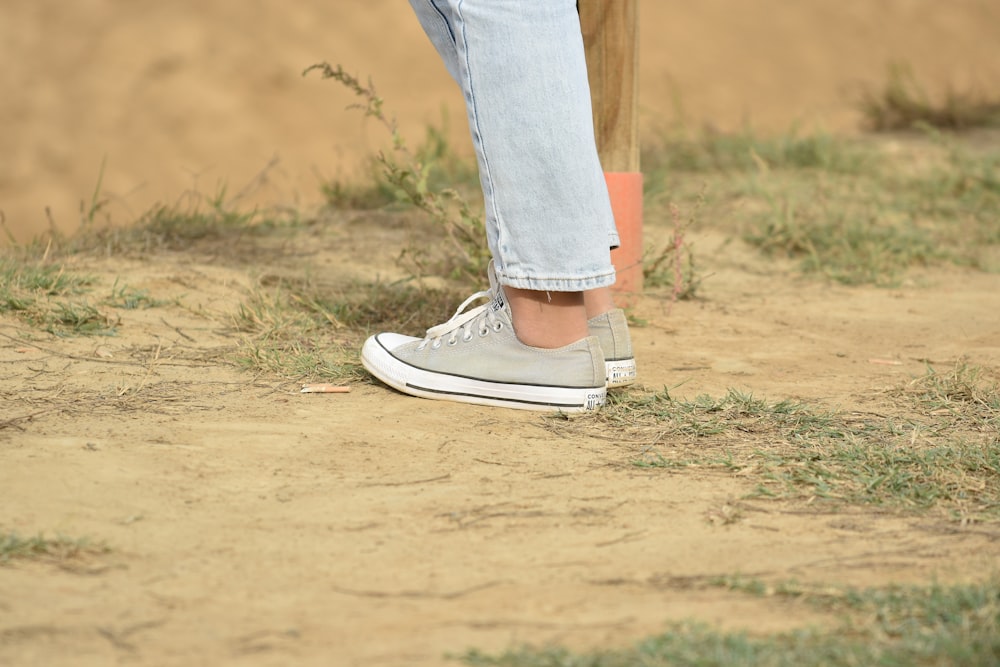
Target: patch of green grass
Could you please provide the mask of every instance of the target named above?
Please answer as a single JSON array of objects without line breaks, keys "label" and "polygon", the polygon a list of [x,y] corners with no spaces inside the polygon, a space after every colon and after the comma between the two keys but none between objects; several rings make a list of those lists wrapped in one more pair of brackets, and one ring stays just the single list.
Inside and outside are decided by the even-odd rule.
[{"label": "patch of green grass", "polygon": [[21,256],[20,249],[15,249],[0,257],[0,314],[9,313],[34,327],[56,335],[107,335],[113,332],[116,320],[102,313],[82,299],[82,295],[89,290],[93,282],[92,278],[76,274],[60,264],[34,261]]},{"label": "patch of green grass", "polygon": [[774,170],[819,170],[837,173],[859,173],[869,167],[878,156],[858,142],[852,141],[826,133],[802,134],[794,130],[784,134],[765,136],[746,129],[740,132],[728,133],[713,131],[694,132],[683,130],[664,134],[647,141],[642,150],[641,160],[648,194],[659,190],[664,178],[669,181],[673,174],[697,174],[763,172]]},{"label": "patch of green grass", "polygon": [[31,323],[55,335],[113,335],[118,322],[116,318],[101,312],[91,305],[85,302],[67,302],[53,302],[48,309],[28,319]]},{"label": "patch of green grass", "polygon": [[147,290],[138,289],[119,283],[117,279],[113,285],[110,296],[105,299],[103,303],[109,306],[126,310],[137,310],[158,307],[164,305],[167,301],[157,299],[152,297]]},{"label": "patch of green grass", "polygon": [[885,84],[880,90],[865,89],[860,100],[860,105],[867,127],[874,131],[893,131],[908,130],[925,126],[949,130],[965,130],[987,127],[1000,127],[1000,99],[987,97],[968,91],[962,92],[949,89],[940,100],[932,100],[909,66],[899,63],[890,64]]},{"label": "patch of green grass", "polygon": [[973,150],[959,143],[935,135],[934,140],[942,154],[923,169],[884,175],[880,183],[889,197],[885,208],[895,217],[908,219],[924,227],[935,242],[941,245],[952,263],[989,271],[1000,271],[1000,264],[991,264],[983,258],[983,249],[1000,244],[1000,225],[996,224],[1000,211],[1000,150]]},{"label": "patch of green grass", "polygon": [[447,312],[459,299],[454,291],[422,288],[409,283],[393,283],[353,284],[334,287],[319,285],[306,280],[267,279],[268,286],[255,291],[240,307],[234,317],[234,328],[244,336],[235,357],[240,366],[252,371],[289,378],[308,376],[332,380],[356,380],[367,376],[361,369],[358,353],[361,342],[373,330],[388,330],[418,335],[451,313]]},{"label": "patch of green grass", "polygon": [[843,284],[889,286],[897,284],[908,269],[942,263],[951,257],[933,230],[913,224],[911,219],[887,215],[879,203],[863,197],[852,197],[841,190],[842,185],[833,185],[817,179],[812,188],[778,193],[764,192],[769,208],[751,218],[752,229],[744,238],[766,254],[799,258],[802,271],[823,275]]},{"label": "patch of green grass", "polygon": [[984,247],[1000,242],[995,220],[1000,213],[1000,190],[995,173],[1000,154],[967,152],[952,144],[938,151],[928,147],[925,166],[915,167],[903,163],[886,165],[866,175],[844,176],[798,173],[783,179],[759,180],[758,187],[766,207],[750,216],[745,239],[765,252],[800,258],[803,271],[823,274],[845,284],[895,285],[912,268],[949,263],[987,270],[997,270],[984,257]]},{"label": "patch of green grass", "polygon": [[63,560],[81,556],[106,553],[110,550],[106,545],[96,544],[85,538],[76,539],[60,536],[49,538],[41,534],[31,537],[23,537],[13,532],[0,532],[0,565],[6,564],[14,560],[46,559]]},{"label": "patch of green grass", "polygon": [[364,378],[362,370],[356,359],[357,354],[349,348],[334,341],[299,338],[278,339],[272,336],[262,340],[250,337],[244,339],[235,353],[235,359],[241,368],[258,374],[294,380],[309,378],[317,380],[354,381]]},{"label": "patch of green grass", "polygon": [[885,415],[870,413],[855,414],[821,409],[796,401],[768,401],[733,389],[721,398],[702,395],[690,400],[675,398],[668,392],[610,392],[608,404],[599,413],[571,419],[550,418],[547,423],[554,429],[636,445],[643,452],[632,464],[647,468],[702,468],[734,473],[756,485],[749,497],[873,506],[900,511],[938,512],[959,521],[995,521],[1000,519],[1000,428],[997,387],[982,381],[982,371],[963,364],[945,374],[933,372],[890,394],[892,402]]},{"label": "patch of green grass", "polygon": [[0,312],[7,308],[15,309],[6,304],[30,299],[40,296],[66,296],[80,294],[92,283],[92,278],[79,275],[66,269],[64,265],[52,263],[31,261],[17,256],[15,249],[0,257]]},{"label": "patch of green grass", "polygon": [[646,221],[652,229],[672,223],[672,207],[688,208],[688,201],[713,228],[740,237],[769,256],[796,259],[802,271],[847,284],[897,285],[915,268],[951,264],[989,271],[1000,271],[997,248],[1000,242],[1000,150],[933,133],[892,142],[831,137],[827,135],[762,137],[746,132],[734,134],[706,133],[695,135],[681,133],[650,142],[644,152]]},{"label": "patch of green grass", "polygon": [[[33,327],[59,336],[76,335],[113,335],[119,321],[117,317],[100,309],[88,302],[87,297],[93,290],[94,278],[68,270],[64,264],[34,261],[26,258],[24,248],[12,248],[0,257],[0,314],[10,313]],[[100,301],[100,305],[126,310],[141,309],[160,306],[167,302],[153,298],[146,290],[139,290],[120,283],[116,280],[109,296]]]},{"label": "patch of green grass", "polygon": [[243,334],[234,358],[240,367],[258,373],[287,378],[311,377],[339,380],[357,378],[360,372],[357,364],[350,359],[343,345],[330,335],[341,324],[323,306],[295,291],[287,291],[280,286],[270,292],[256,291],[240,306],[234,317],[234,328]]},{"label": "patch of green grass", "polygon": [[927,414],[947,420],[948,426],[952,428],[962,426],[972,427],[990,435],[993,442],[1000,442],[1000,390],[996,381],[988,378],[985,369],[970,364],[962,359],[952,368],[941,373],[929,365],[924,375],[915,379],[895,395],[910,398],[918,409]]},{"label": "patch of green grass", "polygon": [[1000,519],[1000,455],[994,446],[975,441],[953,440],[939,444],[910,447],[906,438],[890,438],[850,438],[841,443],[818,443],[800,451],[773,450],[756,452],[747,464],[760,480],[755,496],[765,497],[817,499],[861,505],[872,505],[905,510],[945,509],[954,519],[964,521]]},{"label": "patch of green grass", "polygon": [[718,435],[734,430],[744,433],[779,434],[790,439],[815,437],[838,438],[843,436],[842,425],[837,422],[835,414],[817,411],[802,403],[793,401],[767,402],[748,393],[732,389],[722,398],[701,395],[691,400],[673,399],[668,390],[648,393],[632,392],[609,392],[608,403],[599,413],[587,419],[607,426],[609,432],[638,435],[653,428],[659,436],[687,436],[702,437]]},{"label": "patch of green grass", "polygon": [[162,246],[170,248],[180,248],[193,241],[222,238],[230,235],[234,232],[248,232],[253,226],[257,217],[257,213],[226,210],[221,203],[221,198],[216,198],[206,209],[197,204],[189,206],[175,206],[159,205],[148,211],[130,229],[131,233],[144,237],[150,246]]},{"label": "patch of green grass", "polygon": [[225,186],[221,186],[211,197],[197,192],[188,192],[172,204],[156,204],[128,226],[111,226],[101,229],[93,229],[75,238],[61,241],[61,245],[67,253],[96,250],[109,255],[118,252],[151,252],[161,250],[189,250],[201,244],[223,241],[231,246],[245,238],[256,238],[278,229],[294,228],[300,223],[299,213],[292,209],[247,209],[239,207],[241,195],[230,197]]},{"label": "patch of green grass", "polygon": [[669,630],[625,648],[578,654],[561,647],[521,647],[493,656],[471,649],[459,658],[467,665],[478,667],[625,667],[709,666],[788,667],[877,665],[936,665],[975,666],[1000,664],[1000,582],[994,579],[982,584],[957,585],[903,586],[867,589],[801,587],[791,584],[774,589],[761,582],[743,582],[725,587],[757,596],[774,594],[799,598],[842,619],[828,628],[803,628],[783,633],[722,632],[695,621],[673,624]]}]

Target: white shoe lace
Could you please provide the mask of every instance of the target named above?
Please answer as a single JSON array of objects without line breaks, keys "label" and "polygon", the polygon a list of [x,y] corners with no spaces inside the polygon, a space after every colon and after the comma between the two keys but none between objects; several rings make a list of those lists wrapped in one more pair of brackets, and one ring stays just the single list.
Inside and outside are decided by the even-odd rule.
[{"label": "white shoe lace", "polygon": [[474,294],[465,300],[458,308],[453,316],[447,321],[428,329],[424,339],[416,349],[423,350],[430,344],[432,349],[438,349],[446,341],[442,340],[447,336],[447,345],[452,346],[458,343],[460,333],[462,341],[470,342],[476,334],[482,337],[487,335],[491,330],[498,332],[505,326],[491,307],[492,301],[465,312],[465,308],[479,299],[488,298],[492,300],[493,296],[492,290],[486,290]]}]

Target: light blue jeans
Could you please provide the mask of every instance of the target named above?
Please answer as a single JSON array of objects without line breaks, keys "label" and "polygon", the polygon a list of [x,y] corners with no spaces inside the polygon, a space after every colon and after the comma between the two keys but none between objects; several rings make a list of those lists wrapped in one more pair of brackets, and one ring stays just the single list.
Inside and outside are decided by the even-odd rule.
[{"label": "light blue jeans", "polygon": [[581,30],[575,0],[409,0],[419,20],[463,92],[484,195],[487,236],[499,282],[516,288],[552,291],[581,291],[613,285],[616,275],[610,259],[610,249],[619,245],[607,189],[595,145],[590,94]]}]

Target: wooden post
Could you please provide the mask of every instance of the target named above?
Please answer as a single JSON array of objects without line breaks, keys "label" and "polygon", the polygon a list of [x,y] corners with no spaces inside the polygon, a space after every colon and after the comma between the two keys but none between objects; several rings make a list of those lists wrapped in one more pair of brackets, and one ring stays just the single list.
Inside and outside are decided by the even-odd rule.
[{"label": "wooden post", "polygon": [[638,109],[638,0],[579,0],[578,4],[585,47],[592,100],[596,141],[607,183],[622,247],[611,252],[618,275],[615,291],[625,293],[641,293],[643,280],[642,269],[642,177],[639,158]]}]

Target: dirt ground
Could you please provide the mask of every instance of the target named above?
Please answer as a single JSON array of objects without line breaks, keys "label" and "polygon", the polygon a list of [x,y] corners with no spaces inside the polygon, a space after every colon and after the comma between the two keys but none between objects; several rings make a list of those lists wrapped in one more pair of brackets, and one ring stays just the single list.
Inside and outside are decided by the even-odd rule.
[{"label": "dirt ground", "polygon": [[[754,482],[725,473],[637,469],[640,445],[608,438],[566,437],[535,414],[418,400],[363,382],[341,395],[302,395],[294,385],[254,377],[216,360],[236,344],[228,322],[261,273],[295,265],[299,257],[340,277],[382,271],[395,249],[373,241],[362,220],[314,228],[253,267],[203,252],[76,261],[108,291],[117,279],[173,304],[123,313],[117,337],[24,340],[24,325],[0,317],[0,419],[27,417],[0,432],[0,528],[31,536],[41,531],[105,541],[111,552],[62,563],[21,562],[0,566],[0,665],[438,665],[470,646],[494,652],[521,642],[557,642],[576,648],[620,646],[686,618],[760,633],[828,621],[800,603],[730,595],[702,584],[714,576],[741,575],[849,585],[966,580],[996,569],[1000,546],[993,530],[869,509],[831,513],[807,505],[743,500]],[[89,198],[106,156],[103,184],[116,220],[194,187],[206,191],[227,180],[234,195],[278,153],[280,162],[251,196],[275,203],[311,206],[321,176],[350,172],[383,137],[342,108],[351,100],[329,83],[298,77],[302,67],[325,58],[372,78],[414,136],[447,108],[460,146],[464,129],[449,83],[404,3],[370,0],[362,11],[331,2],[242,3],[97,0],[69,4],[38,0],[7,8],[0,30],[4,95],[0,101],[0,202],[9,228],[22,239],[47,227],[45,208],[67,230],[77,224],[79,200]],[[708,280],[703,300],[675,304],[653,294],[636,299],[632,313],[649,324],[633,331],[642,384],[691,397],[739,388],[773,400],[790,398],[844,410],[870,411],[883,391],[923,372],[925,359],[946,367],[961,358],[1000,370],[1000,296],[995,276],[952,269],[931,270],[897,289],[845,288],[802,279],[703,229],[695,240]],[[906,60],[934,87],[1000,82],[1000,9],[994,2],[852,1],[726,3],[643,2],[643,118],[648,129],[672,114],[675,90],[692,122],[786,131],[795,122],[853,133],[858,119],[849,95],[853,86],[882,82],[887,60]],[[737,504],[742,518],[729,524],[712,519]]]},{"label": "dirt ground", "polygon": [[[618,646],[665,628],[667,621],[694,618],[726,628],[764,632],[830,621],[801,603],[731,595],[704,585],[714,577],[741,575],[767,580],[862,586],[899,582],[964,581],[996,570],[1000,539],[993,528],[869,509],[832,511],[819,504],[745,500],[755,481],[723,472],[646,470],[633,465],[650,441],[577,436],[549,428],[537,414],[419,400],[362,382],[345,395],[302,395],[294,383],[256,379],[217,360],[236,343],[228,319],[253,286],[251,272],[213,256],[180,252],[132,260],[85,260],[78,266],[109,290],[116,278],[177,304],[124,312],[115,338],[23,338],[23,325],[0,319],[0,399],[6,416],[34,416],[0,432],[0,524],[25,536],[40,532],[103,540],[113,551],[60,564],[22,561],[0,567],[0,664],[438,665],[469,646],[494,651],[522,642],[559,642],[575,648]],[[712,274],[701,301],[670,305],[663,296],[640,297],[632,312],[649,324],[633,330],[642,383],[652,389],[681,384],[677,396],[723,395],[730,386],[772,400],[789,399],[864,414],[880,411],[883,392],[922,374],[925,359],[946,368],[962,357],[994,371],[1000,367],[1000,295],[993,275],[941,270],[922,276],[923,285],[890,290],[836,288],[783,276],[754,256],[705,233],[698,240]],[[314,266],[338,266],[344,243],[363,243],[366,226],[358,222],[307,233],[268,264],[281,268],[308,254]],[[735,507],[740,518],[720,521]]]}]

